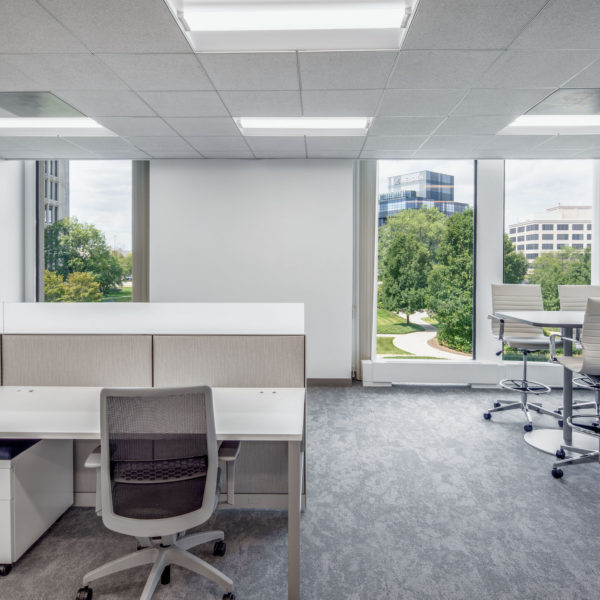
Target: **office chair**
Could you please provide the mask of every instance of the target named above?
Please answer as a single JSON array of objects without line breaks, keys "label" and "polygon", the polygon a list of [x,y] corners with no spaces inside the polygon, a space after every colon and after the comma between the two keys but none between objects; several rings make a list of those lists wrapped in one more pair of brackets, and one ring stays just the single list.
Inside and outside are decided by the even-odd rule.
[{"label": "office chair", "polygon": [[[560,419],[560,415],[543,407],[541,403],[528,401],[528,394],[540,395],[552,391],[545,384],[533,381],[527,379],[528,355],[541,350],[548,350],[550,343],[549,338],[544,335],[541,328],[513,321],[505,321],[492,314],[492,329],[504,345],[517,349],[523,356],[523,373],[521,379],[504,379],[499,382],[499,386],[521,394],[520,401],[502,400],[495,402],[493,408],[483,414],[484,419],[491,420],[491,413],[517,409],[522,409],[528,422],[524,425],[524,431],[531,431],[533,426],[530,410]],[[541,287],[537,285],[511,284],[492,284],[492,292],[493,312],[515,310],[528,311],[543,310]],[[497,355],[502,353],[502,348]]]},{"label": "office chair", "polygon": [[[581,379],[586,387],[595,390],[595,414],[585,414],[575,415],[567,419],[567,423],[575,430],[585,434],[600,437],[600,297],[588,298],[581,337],[582,356],[556,356],[555,341],[562,339],[569,339],[557,334],[551,334],[551,359],[559,363],[574,373],[581,375],[574,380]],[[594,462],[600,462],[600,450],[593,452],[573,446],[562,445],[555,455],[560,459],[553,464],[552,475],[557,479],[563,476],[561,466]],[[579,456],[566,458],[566,451],[578,454]]]},{"label": "office chair", "polygon": [[213,551],[215,555],[223,556],[226,550],[223,531],[208,531],[184,535],[185,531],[203,524],[211,517],[218,503],[218,459],[211,387],[206,386],[183,388],[108,388],[101,391],[101,502],[103,523],[111,530],[138,538],[138,550],[95,569],[83,576],[83,586],[77,593],[76,600],[92,600],[92,590],[89,584],[97,579],[134,567],[149,564],[153,565],[139,600],[150,600],[159,582],[169,583],[171,564],[178,565],[206,577],[226,590],[223,600],[234,600],[232,580],[200,558],[188,552],[190,548],[216,540]]}]

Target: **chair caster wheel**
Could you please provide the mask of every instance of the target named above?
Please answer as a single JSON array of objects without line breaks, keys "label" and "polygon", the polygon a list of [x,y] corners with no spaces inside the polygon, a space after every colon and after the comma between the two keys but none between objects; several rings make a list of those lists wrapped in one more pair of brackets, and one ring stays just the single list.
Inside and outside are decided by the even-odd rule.
[{"label": "chair caster wheel", "polygon": [[499,408],[501,405],[501,403],[499,402],[494,402],[493,407],[495,408]]},{"label": "chair caster wheel", "polygon": [[552,470],[552,475],[555,479],[559,479],[562,478],[563,474],[563,472],[561,469],[554,467]]},{"label": "chair caster wheel", "polygon": [[527,432],[531,432],[533,429],[533,425],[528,423],[529,424],[524,425],[524,431]]},{"label": "chair caster wheel", "polygon": [[558,427],[562,428],[563,426],[563,420],[559,420],[557,421]]},{"label": "chair caster wheel", "polygon": [[225,555],[226,551],[226,544],[224,541],[220,540],[216,542],[215,542],[213,550],[213,555],[222,557]]},{"label": "chair caster wheel", "polygon": [[0,567],[0,576],[5,576],[9,574],[12,568],[12,564],[1,564]]},{"label": "chair caster wheel", "polygon": [[92,600],[92,597],[93,593],[91,588],[87,586],[84,587],[79,589],[77,593],[76,600]]},{"label": "chair caster wheel", "polygon": [[164,585],[168,585],[170,582],[170,577],[171,573],[170,564],[163,569],[161,576],[161,584]]},{"label": "chair caster wheel", "polygon": [[555,454],[557,458],[561,459],[565,459],[566,458],[566,454],[563,448],[559,450],[557,450]]},{"label": "chair caster wheel", "polygon": [[227,593],[222,596],[223,600],[235,600],[235,595],[232,593]]},{"label": "chair caster wheel", "polygon": [[562,413],[562,408],[557,408],[559,409],[555,409],[554,412],[555,413],[559,415],[563,414]]},{"label": "chair caster wheel", "polygon": [[491,413],[487,412],[485,413],[483,413],[483,418],[486,420],[490,420],[491,418]]}]

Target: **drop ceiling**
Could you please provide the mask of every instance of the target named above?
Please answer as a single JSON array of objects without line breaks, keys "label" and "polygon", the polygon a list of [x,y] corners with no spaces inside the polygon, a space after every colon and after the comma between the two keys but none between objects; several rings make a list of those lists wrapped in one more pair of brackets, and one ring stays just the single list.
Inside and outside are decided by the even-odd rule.
[{"label": "drop ceiling", "polygon": [[[564,97],[579,97],[575,90],[600,88],[600,2],[593,0],[420,0],[400,50],[259,52],[255,53],[194,53],[165,0],[0,0],[0,92],[49,92],[118,135],[114,138],[58,137],[0,138],[0,158],[118,158],[600,158],[600,143],[598,135],[547,135],[499,136],[495,133],[561,89]],[[375,117],[368,135],[363,137],[242,137],[232,118],[241,116]]]}]

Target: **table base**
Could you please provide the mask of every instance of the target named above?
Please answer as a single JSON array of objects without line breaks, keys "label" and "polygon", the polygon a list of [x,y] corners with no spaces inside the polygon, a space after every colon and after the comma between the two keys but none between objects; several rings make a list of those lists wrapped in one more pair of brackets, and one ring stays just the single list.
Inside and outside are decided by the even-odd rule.
[{"label": "table base", "polygon": [[[563,434],[562,429],[535,429],[532,431],[524,434],[524,441],[531,446],[548,454],[554,455],[563,443]],[[598,451],[598,440],[592,437],[581,433],[573,432],[573,446],[592,451]]]}]

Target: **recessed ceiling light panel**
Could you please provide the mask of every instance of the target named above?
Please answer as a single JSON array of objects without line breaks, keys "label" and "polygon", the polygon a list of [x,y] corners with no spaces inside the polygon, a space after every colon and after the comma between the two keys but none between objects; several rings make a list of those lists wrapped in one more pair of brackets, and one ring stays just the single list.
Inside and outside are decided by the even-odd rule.
[{"label": "recessed ceiling light panel", "polygon": [[239,117],[234,120],[244,136],[363,136],[367,134],[372,119],[365,117],[338,117],[334,118],[322,117]]},{"label": "recessed ceiling light panel", "polygon": [[564,114],[551,115],[547,114],[527,114],[519,117],[498,133],[501,135],[558,135],[562,134],[575,135],[579,135],[600,134],[600,115]]},{"label": "recessed ceiling light panel", "polygon": [[18,117],[0,118],[0,136],[25,136],[48,137],[64,136],[75,137],[81,136],[90,137],[98,137],[115,136],[115,134],[92,119],[84,117],[62,118],[38,118],[30,117],[26,118]]},{"label": "recessed ceiling light panel", "polygon": [[220,2],[197,0],[167,0],[179,21],[195,51],[274,51],[297,50],[335,50],[399,48],[417,0],[318,0],[224,0]]}]

